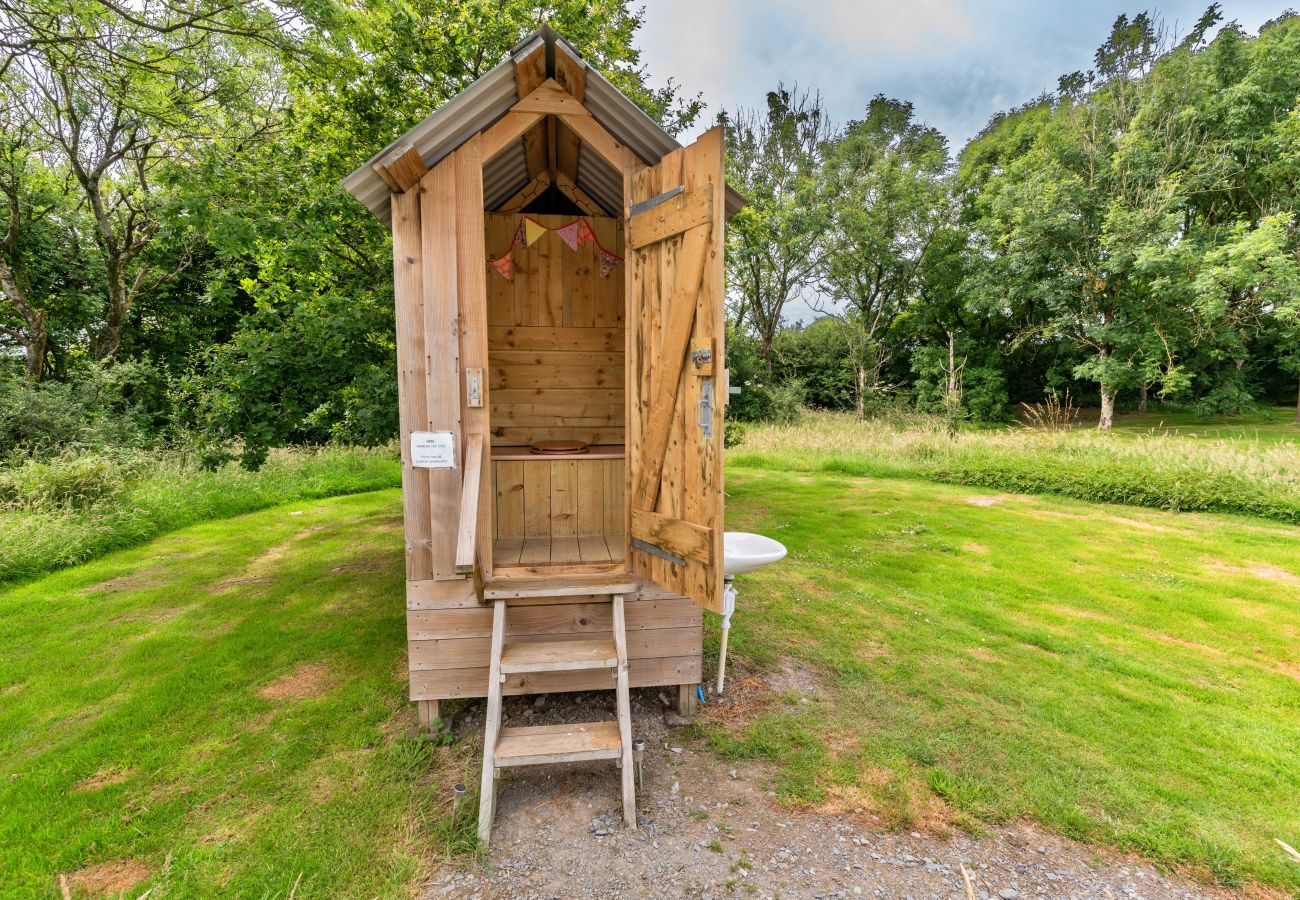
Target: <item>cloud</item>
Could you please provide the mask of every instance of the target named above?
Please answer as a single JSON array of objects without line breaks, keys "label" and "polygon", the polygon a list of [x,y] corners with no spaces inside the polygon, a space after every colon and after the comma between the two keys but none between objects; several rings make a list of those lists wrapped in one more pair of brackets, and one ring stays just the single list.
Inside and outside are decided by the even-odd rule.
[{"label": "cloud", "polygon": [[878,56],[900,56],[933,55],[962,45],[975,37],[975,27],[966,3],[955,0],[909,0],[905,3],[886,0],[825,0],[811,4],[806,0],[758,0],[747,5],[753,15],[762,16],[764,12],[788,27],[782,29],[787,35],[796,29],[804,30],[821,45],[822,49],[833,47],[852,55],[868,53]]},{"label": "cloud", "polygon": [[[695,133],[707,127],[720,109],[762,105],[765,93],[781,81],[820,90],[833,119],[840,122],[862,115],[870,98],[879,92],[914,103],[919,118],[941,129],[956,148],[979,131],[994,113],[1020,104],[1055,86],[1058,75],[1090,66],[1093,53],[1117,15],[1151,6],[1146,0],[1073,0],[1067,3],[1026,0],[754,0],[648,0],[640,40],[644,59],[657,85],[673,77],[687,94],[702,92],[709,108]],[[1225,20],[1236,19],[1249,29],[1278,14],[1286,0],[1225,0]],[[1201,13],[1210,0],[1168,0],[1159,8],[1168,22],[1185,30]]]}]

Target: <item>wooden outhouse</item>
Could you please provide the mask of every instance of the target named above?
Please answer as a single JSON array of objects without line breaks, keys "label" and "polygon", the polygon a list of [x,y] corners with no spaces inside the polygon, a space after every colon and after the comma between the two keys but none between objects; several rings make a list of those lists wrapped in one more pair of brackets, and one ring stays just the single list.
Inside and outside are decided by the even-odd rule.
[{"label": "wooden outhouse", "polygon": [[[496,67],[350,176],[343,187],[392,228],[406,554],[410,692],[424,725],[435,719],[444,698],[488,697],[481,830],[486,840],[496,773],[503,765],[602,758],[621,761],[627,822],[633,828],[628,687],[677,686],[682,711],[692,710],[701,672],[701,609],[722,610],[723,474],[723,267],[725,218],[744,202],[723,183],[723,133],[716,127],[684,149],[546,27]],[[617,688],[619,722],[500,729],[500,695]]]}]

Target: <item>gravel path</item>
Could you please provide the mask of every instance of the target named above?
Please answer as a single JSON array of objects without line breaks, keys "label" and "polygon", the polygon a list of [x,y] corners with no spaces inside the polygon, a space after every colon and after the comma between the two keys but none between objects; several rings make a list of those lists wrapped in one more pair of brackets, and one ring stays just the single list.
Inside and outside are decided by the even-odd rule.
[{"label": "gravel path", "polygon": [[[617,769],[608,763],[539,767],[507,772],[498,796],[498,813],[487,867],[445,871],[427,883],[425,897],[538,898],[722,898],[727,897],[964,899],[963,863],[979,900],[1026,900],[1043,897],[1130,898],[1240,897],[1165,875],[1138,861],[1061,838],[1025,822],[982,836],[881,832],[862,819],[783,809],[767,789],[773,772],[758,765],[734,767],[711,754],[675,744],[671,728],[680,722],[655,690],[634,692],[635,733],[648,741],[640,799],[642,825],[633,833],[622,828]],[[601,719],[614,714],[608,693],[508,699],[507,724]],[[482,729],[482,706],[474,705],[456,723],[456,731],[472,742]]]}]

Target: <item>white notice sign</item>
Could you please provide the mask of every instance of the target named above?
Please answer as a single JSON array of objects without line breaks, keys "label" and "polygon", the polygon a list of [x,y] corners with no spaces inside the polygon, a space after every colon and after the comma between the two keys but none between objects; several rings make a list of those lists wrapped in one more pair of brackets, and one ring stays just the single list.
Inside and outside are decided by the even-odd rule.
[{"label": "white notice sign", "polygon": [[410,436],[411,460],[413,466],[424,468],[455,468],[455,447],[453,432],[412,432]]}]

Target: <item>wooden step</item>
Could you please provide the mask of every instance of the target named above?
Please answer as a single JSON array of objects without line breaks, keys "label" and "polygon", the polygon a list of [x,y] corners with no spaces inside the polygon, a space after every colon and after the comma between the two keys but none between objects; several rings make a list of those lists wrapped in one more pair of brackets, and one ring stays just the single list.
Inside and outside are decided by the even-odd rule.
[{"label": "wooden step", "polygon": [[564,671],[612,668],[619,662],[615,642],[611,639],[575,639],[518,643],[505,643],[502,654],[500,670],[503,674]]},{"label": "wooden step", "polygon": [[595,595],[634,594],[638,587],[636,580],[623,572],[616,573],[499,577],[490,579],[484,587],[483,598],[488,600]]},{"label": "wooden step", "polygon": [[622,752],[618,722],[613,721],[562,725],[551,725],[502,728],[495,749],[493,763],[499,767],[619,758]]}]

